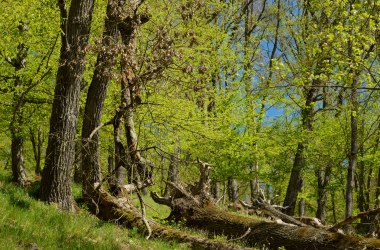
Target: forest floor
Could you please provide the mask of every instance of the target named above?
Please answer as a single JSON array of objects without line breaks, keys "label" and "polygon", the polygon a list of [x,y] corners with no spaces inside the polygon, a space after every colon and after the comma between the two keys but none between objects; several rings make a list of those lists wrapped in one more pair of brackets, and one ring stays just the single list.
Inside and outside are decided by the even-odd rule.
[{"label": "forest floor", "polygon": [[[10,173],[4,169],[0,169],[0,248],[5,249],[115,249],[189,249],[187,245],[155,239],[146,241],[144,237],[135,230],[126,229],[112,223],[108,223],[101,221],[82,208],[78,214],[60,212],[53,206],[48,206],[36,199],[37,188],[32,186],[27,189],[14,186],[10,181]],[[74,186],[74,196],[79,199],[81,190],[78,186]],[[151,216],[163,213],[157,210]]]}]

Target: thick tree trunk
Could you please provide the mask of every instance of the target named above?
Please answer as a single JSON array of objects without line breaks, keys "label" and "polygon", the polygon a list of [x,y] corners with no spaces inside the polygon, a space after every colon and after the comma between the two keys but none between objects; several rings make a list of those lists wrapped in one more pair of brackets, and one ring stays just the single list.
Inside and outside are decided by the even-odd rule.
[{"label": "thick tree trunk", "polygon": [[62,21],[61,27],[63,31],[59,65],[50,122],[50,128],[48,144],[46,154],[45,167],[42,175],[40,195],[43,201],[50,203],[57,203],[59,208],[65,210],[75,210],[71,187],[72,179],[72,167],[74,159],[75,137],[79,108],[79,104],[80,86],[85,68],[85,58],[92,19],[94,0],[73,0],[70,5],[69,15],[67,17],[65,2],[60,0],[60,6]]},{"label": "thick tree trunk", "polygon": [[83,183],[83,193],[85,198],[93,188],[93,183],[100,182],[101,178],[100,158],[99,139],[99,132],[97,131],[93,133],[100,125],[104,103],[109,83],[112,77],[113,68],[115,64],[115,59],[117,52],[117,46],[119,34],[117,26],[122,19],[122,13],[120,13],[125,4],[125,0],[108,0],[106,16],[104,23],[104,28],[102,42],[102,48],[98,55],[94,73],[88,92],[86,102],[82,130],[82,161]]}]

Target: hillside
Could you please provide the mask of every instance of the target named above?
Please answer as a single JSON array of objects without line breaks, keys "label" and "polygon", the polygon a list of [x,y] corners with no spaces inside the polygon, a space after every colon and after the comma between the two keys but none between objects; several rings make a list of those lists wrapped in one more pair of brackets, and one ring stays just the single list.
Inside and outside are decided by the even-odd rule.
[{"label": "hillside", "polygon": [[[28,191],[15,186],[10,182],[10,173],[0,168],[0,212],[0,243],[1,249],[137,249],[188,249],[186,245],[157,240],[147,240],[135,230],[131,230],[123,228],[111,223],[106,223],[89,214],[85,209],[82,209],[79,214],[60,212],[55,208],[44,204],[34,198],[35,187],[28,188]],[[81,191],[76,187],[75,191],[78,195]]]}]

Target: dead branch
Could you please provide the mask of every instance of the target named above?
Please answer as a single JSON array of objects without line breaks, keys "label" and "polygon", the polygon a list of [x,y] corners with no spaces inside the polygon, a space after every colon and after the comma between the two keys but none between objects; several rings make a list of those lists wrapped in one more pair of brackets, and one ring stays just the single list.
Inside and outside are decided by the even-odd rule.
[{"label": "dead branch", "polygon": [[260,198],[254,200],[251,208],[258,207],[263,210],[269,213],[270,216],[278,218],[287,223],[288,223],[302,227],[304,227],[309,226],[297,220],[290,216],[285,214],[274,208],[268,203],[264,200]]},{"label": "dead branch", "polygon": [[157,203],[160,204],[165,205],[169,207],[171,207],[171,200],[172,199],[159,196],[156,192],[151,192],[150,194],[152,199]]},{"label": "dead branch", "polygon": [[[148,235],[146,237],[147,241],[151,236],[152,234],[152,230],[146,218],[146,214],[144,202],[141,195],[139,191],[137,191],[137,195],[140,203],[141,209],[141,214],[142,220],[146,227],[148,231]],[[136,188],[137,190],[137,187]]]},{"label": "dead branch", "polygon": [[376,209],[367,211],[360,213],[355,216],[351,216],[340,222],[329,228],[328,231],[335,232],[339,229],[346,225],[350,224],[356,220],[359,219],[369,216],[373,216],[379,214],[380,212],[380,208],[378,208]]}]

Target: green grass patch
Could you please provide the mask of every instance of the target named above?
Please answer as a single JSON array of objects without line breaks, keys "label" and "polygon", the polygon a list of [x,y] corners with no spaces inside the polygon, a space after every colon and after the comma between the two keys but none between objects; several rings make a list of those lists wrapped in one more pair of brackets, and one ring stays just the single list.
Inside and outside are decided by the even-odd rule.
[{"label": "green grass patch", "polygon": [[[188,249],[187,245],[160,240],[147,240],[135,230],[131,230],[123,228],[111,223],[102,222],[94,216],[83,210],[78,214],[67,213],[58,211],[54,206],[49,206],[35,199],[38,187],[31,187],[28,192],[27,190],[17,187],[10,183],[10,177],[4,170],[0,170],[0,243],[1,249],[107,249]],[[79,196],[80,192],[76,186],[74,189],[75,196]]]}]

